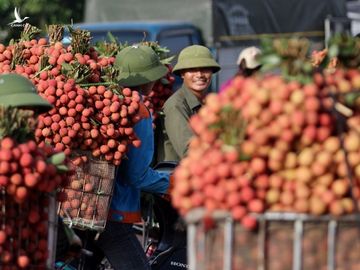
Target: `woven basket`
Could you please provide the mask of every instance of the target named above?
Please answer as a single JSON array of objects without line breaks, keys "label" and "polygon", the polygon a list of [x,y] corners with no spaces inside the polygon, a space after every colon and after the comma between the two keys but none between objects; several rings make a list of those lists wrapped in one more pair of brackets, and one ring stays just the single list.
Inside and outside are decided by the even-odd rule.
[{"label": "woven basket", "polygon": [[98,231],[103,231],[105,227],[114,187],[115,170],[115,166],[105,161],[99,160],[92,157],[91,154],[88,154],[88,161],[76,167],[76,172],[70,179],[68,186],[63,190],[67,195],[67,199],[59,205],[59,214],[63,219],[64,223],[71,227],[83,230],[88,229]]}]

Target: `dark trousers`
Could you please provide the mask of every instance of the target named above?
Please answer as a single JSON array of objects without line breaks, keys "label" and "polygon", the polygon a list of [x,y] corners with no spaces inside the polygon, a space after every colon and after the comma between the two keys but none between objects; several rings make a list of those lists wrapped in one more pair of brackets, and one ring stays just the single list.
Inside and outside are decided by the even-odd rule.
[{"label": "dark trousers", "polygon": [[84,269],[89,270],[96,270],[98,266],[104,257],[105,256],[115,270],[150,270],[149,262],[140,243],[132,229],[132,224],[128,224],[110,221],[108,221],[104,231],[99,236],[97,240],[94,240],[95,233],[87,231],[79,232],[84,243],[84,247],[94,253],[94,255],[90,257],[86,257],[85,262]]}]

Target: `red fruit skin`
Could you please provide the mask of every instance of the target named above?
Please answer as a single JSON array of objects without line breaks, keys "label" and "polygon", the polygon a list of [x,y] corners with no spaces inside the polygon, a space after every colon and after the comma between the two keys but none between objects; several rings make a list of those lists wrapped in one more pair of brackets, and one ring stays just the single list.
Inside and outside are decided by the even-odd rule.
[{"label": "red fruit skin", "polygon": [[31,224],[35,224],[35,223],[39,222],[40,218],[40,216],[38,212],[34,210],[32,210],[29,214],[28,219]]},{"label": "red fruit skin", "polygon": [[15,173],[11,175],[10,180],[11,183],[16,185],[20,185],[23,181],[23,178],[21,174],[19,173]]},{"label": "red fruit skin", "polygon": [[240,193],[241,201],[246,203],[253,199],[255,197],[255,193],[253,188],[249,187],[245,187],[241,189]]},{"label": "red fruit skin", "polygon": [[38,179],[37,175],[29,173],[30,174],[26,174],[24,178],[25,185],[28,187],[32,187],[36,186],[39,180],[39,177]]},{"label": "red fruit skin", "polygon": [[0,186],[7,186],[8,182],[9,182],[9,178],[7,176],[1,175],[0,176]]},{"label": "red fruit skin", "polygon": [[251,181],[252,180],[248,177],[244,175],[245,176],[241,176],[237,177],[237,183],[238,183],[240,187],[248,187],[250,185]]},{"label": "red fruit skin", "polygon": [[265,189],[269,187],[269,177],[265,174],[262,175],[259,175],[255,180],[255,181],[254,185],[255,183],[256,188],[261,188]]},{"label": "red fruit skin", "polygon": [[24,255],[20,255],[17,260],[17,263],[20,268],[27,268],[30,262],[29,258],[28,257]]},{"label": "red fruit skin", "polygon": [[132,140],[132,145],[137,148],[141,146],[141,141],[139,140],[134,140],[133,142]]},{"label": "red fruit skin", "polygon": [[0,244],[1,246],[4,242],[5,244],[6,238],[7,240],[7,235],[5,231],[4,230],[0,230]]},{"label": "red fruit skin", "polygon": [[7,137],[5,139],[4,137],[1,141],[0,146],[2,149],[6,149],[10,150],[11,149],[14,147],[15,143],[11,138]]},{"label": "red fruit skin", "polygon": [[220,187],[216,188],[215,187],[213,194],[213,198],[219,202],[222,202],[226,197],[226,193],[224,189]]},{"label": "red fruit skin", "polygon": [[251,168],[254,172],[259,174],[264,173],[264,172],[266,168],[266,164],[264,160],[260,158],[253,158],[251,161],[250,166]]},{"label": "red fruit skin", "polygon": [[244,216],[246,215],[247,211],[245,207],[240,205],[236,205],[238,206],[233,207],[231,211],[232,216],[235,221],[241,221]]},{"label": "red fruit skin", "polygon": [[43,160],[37,160],[36,163],[36,168],[37,172],[41,173],[41,174],[45,173],[47,169],[47,165],[45,161]]},{"label": "red fruit skin", "polygon": [[217,170],[217,175],[222,178],[226,178],[230,176],[231,172],[231,165],[228,163],[220,163],[219,165],[218,163]]},{"label": "red fruit skin", "polygon": [[10,172],[11,168],[9,162],[4,161],[0,161],[0,174],[4,174],[4,175]]},{"label": "red fruit skin", "polygon": [[17,148],[13,148],[12,151],[12,155],[14,160],[19,160],[21,156],[21,151],[20,149],[16,147]]},{"label": "red fruit skin", "polygon": [[12,151],[9,149],[0,149],[0,160],[4,161],[8,161],[8,162],[13,158]]},{"label": "red fruit skin", "polygon": [[17,188],[16,191],[15,195],[18,200],[18,201],[22,202],[26,199],[28,195],[28,191],[26,187],[21,186]]},{"label": "red fruit skin", "polygon": [[264,208],[264,204],[262,200],[258,199],[255,199],[251,200],[248,204],[248,208],[250,212],[258,213],[262,213],[263,212],[265,207]]},{"label": "red fruit skin", "polygon": [[241,201],[240,194],[238,192],[234,191],[230,192],[226,197],[226,202],[229,208],[231,208],[235,207],[239,205]]},{"label": "red fruit skin", "polygon": [[249,215],[245,215],[242,219],[241,222],[242,226],[247,229],[250,230],[255,230],[257,227],[257,223],[258,225],[256,218],[254,217]]},{"label": "red fruit skin", "polygon": [[29,167],[31,166],[33,162],[33,158],[31,154],[29,153],[24,153],[20,158],[20,165],[23,167]]}]

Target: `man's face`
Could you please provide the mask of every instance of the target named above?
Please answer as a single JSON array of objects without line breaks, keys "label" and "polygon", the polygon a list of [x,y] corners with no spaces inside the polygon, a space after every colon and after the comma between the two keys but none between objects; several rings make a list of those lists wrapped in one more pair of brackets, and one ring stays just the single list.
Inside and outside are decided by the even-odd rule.
[{"label": "man's face", "polygon": [[196,96],[201,97],[207,90],[210,85],[213,72],[211,68],[190,68],[192,69],[187,69],[183,71],[182,70],[181,76],[187,88],[189,88]]}]

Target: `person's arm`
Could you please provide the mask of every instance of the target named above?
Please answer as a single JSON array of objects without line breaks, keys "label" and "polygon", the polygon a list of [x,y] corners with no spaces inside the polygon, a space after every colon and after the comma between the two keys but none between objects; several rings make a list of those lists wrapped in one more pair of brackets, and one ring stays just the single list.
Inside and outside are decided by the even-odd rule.
[{"label": "person's arm", "polygon": [[165,106],[164,109],[164,126],[169,139],[174,149],[180,158],[185,157],[187,153],[189,141],[193,134],[193,133],[189,125],[189,116],[182,110],[176,106]]},{"label": "person's arm", "polygon": [[152,124],[152,120],[151,117],[144,119],[137,123],[134,128],[138,137],[141,141],[141,145],[138,148],[131,146],[126,154],[127,158],[123,159],[117,171],[118,177],[127,184],[148,192],[159,193],[166,193],[169,186],[169,174],[157,172],[150,167],[154,151],[154,142]]},{"label": "person's arm", "polygon": [[131,180],[127,182],[130,184],[130,185],[147,192],[156,193],[166,193],[169,187],[169,179],[170,175],[166,173],[161,173],[154,170],[150,167],[145,167],[141,167],[143,168],[138,167],[139,170],[130,172],[131,171],[127,171],[126,179]]}]

